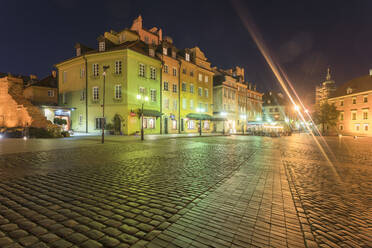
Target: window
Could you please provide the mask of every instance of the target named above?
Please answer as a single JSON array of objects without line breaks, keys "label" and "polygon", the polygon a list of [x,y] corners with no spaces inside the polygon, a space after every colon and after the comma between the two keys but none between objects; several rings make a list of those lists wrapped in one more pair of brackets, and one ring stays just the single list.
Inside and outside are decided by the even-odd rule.
[{"label": "window", "polygon": [[184,75],[185,74],[187,73],[187,72],[185,68],[184,67],[182,71]]},{"label": "window", "polygon": [[364,96],[363,98],[363,102],[366,103],[368,102],[368,96]]},{"label": "window", "polygon": [[156,68],[152,67],[150,67],[150,77],[152,80],[156,80]]},{"label": "window", "polygon": [[163,54],[166,55],[168,54],[168,52],[166,47],[163,47]]},{"label": "window", "polygon": [[105,42],[101,41],[103,42],[99,42],[99,50],[100,52],[105,51]]},{"label": "window", "polygon": [[186,99],[182,99],[182,107],[183,109],[187,109],[187,103]]},{"label": "window", "polygon": [[54,91],[52,90],[48,90],[48,97],[53,97],[54,95]]},{"label": "window", "polygon": [[368,124],[364,124],[364,131],[368,131],[369,129],[368,128]]},{"label": "window", "polygon": [[176,93],[177,91],[177,85],[175,84],[173,84],[173,92]]},{"label": "window", "polygon": [[120,85],[115,85],[115,99],[121,99],[122,97],[122,86]]},{"label": "window", "polygon": [[99,88],[97,87],[93,87],[93,100],[95,101],[99,100]]},{"label": "window", "polygon": [[194,85],[192,84],[190,84],[190,93],[194,93]]},{"label": "window", "polygon": [[185,92],[186,92],[187,88],[187,86],[185,82],[183,82],[182,85],[182,91]]},{"label": "window", "polygon": [[177,129],[177,120],[172,120],[172,129]]},{"label": "window", "polygon": [[155,56],[155,52],[153,48],[149,48],[149,56],[154,57]]},{"label": "window", "polygon": [[364,110],[363,113],[363,120],[368,120],[368,110]]},{"label": "window", "polygon": [[93,64],[93,76],[97,77],[98,75],[99,77],[99,64]]},{"label": "window", "polygon": [[235,91],[232,91],[232,100],[235,100]]},{"label": "window", "polygon": [[192,71],[190,71],[190,76],[193,77],[194,76],[194,72]]},{"label": "window", "polygon": [[63,80],[62,78],[63,83],[66,83],[67,79],[67,72],[65,71],[63,71]]},{"label": "window", "polygon": [[352,104],[356,104],[356,97],[353,97],[352,100]]},{"label": "window", "polygon": [[195,128],[195,124],[194,120],[189,120],[187,123],[187,128],[190,129],[194,129]]},{"label": "window", "polygon": [[205,112],[206,112],[210,111],[208,109],[208,103],[206,103],[205,106]]},{"label": "window", "polygon": [[164,99],[164,107],[165,109],[169,109],[169,99],[165,98]]},{"label": "window", "polygon": [[352,112],[352,120],[356,120],[356,112]]},{"label": "window", "polygon": [[222,89],[224,90],[224,97],[227,97],[227,89],[226,88]]},{"label": "window", "polygon": [[278,112],[278,108],[275,108],[274,111],[277,112]]},{"label": "window", "polygon": [[168,69],[168,65],[164,65],[164,73],[168,73],[169,67]]},{"label": "window", "polygon": [[63,93],[62,96],[62,100],[63,104],[67,104],[67,100],[66,93]]},{"label": "window", "polygon": [[79,116],[79,125],[82,125],[83,121],[83,116],[81,113]]},{"label": "window", "polygon": [[177,69],[175,68],[173,68],[173,76],[177,76]]},{"label": "window", "polygon": [[115,74],[121,74],[122,72],[122,62],[120,61],[116,61],[115,64]]},{"label": "window", "polygon": [[164,91],[168,91],[169,90],[168,86],[168,82],[164,82],[164,83],[163,87]]},{"label": "window", "polygon": [[156,90],[155,89],[151,89],[150,92],[150,97],[152,102],[156,102],[157,97],[156,92]]},{"label": "window", "polygon": [[342,99],[340,102],[340,106],[344,106],[344,101]]},{"label": "window", "polygon": [[192,110],[194,107],[194,103],[192,99],[190,101],[190,109]]},{"label": "window", "polygon": [[173,101],[173,110],[175,110],[176,111],[178,106],[177,101],[175,98]]},{"label": "window", "polygon": [[208,97],[209,91],[208,93],[208,89],[203,90],[205,91],[205,97]]},{"label": "window", "polygon": [[203,76],[200,72],[198,75],[198,80],[201,81],[203,80]]},{"label": "window", "polygon": [[139,76],[141,77],[145,77],[145,65],[143,64],[139,64]]},{"label": "window", "polygon": [[344,119],[344,113],[342,111],[340,114],[340,121],[343,121]]},{"label": "window", "polygon": [[208,83],[209,79],[209,78],[206,74],[205,76],[205,82]]},{"label": "window", "polygon": [[202,88],[200,86],[198,89],[198,95],[201,96],[202,96]]},{"label": "window", "polygon": [[190,54],[188,53],[185,54],[185,59],[186,61],[190,61]]},{"label": "window", "polygon": [[355,131],[359,131],[360,129],[360,124],[355,124]]},{"label": "window", "polygon": [[154,129],[155,127],[155,118],[151,117],[147,117],[145,118],[144,119],[144,124],[143,124],[145,129]]},{"label": "window", "polygon": [[341,130],[342,131],[343,129],[343,125],[341,125],[343,124],[339,125],[339,130]]},{"label": "window", "polygon": [[175,58],[176,58],[176,52],[174,51],[172,51],[172,57]]},{"label": "window", "polygon": [[145,96],[145,88],[143,87],[139,87],[139,94],[143,96],[144,94]]},{"label": "window", "polygon": [[104,118],[98,117],[100,118],[95,118],[95,129],[102,129],[102,127],[106,122],[105,118]]},{"label": "window", "polygon": [[351,94],[352,92],[352,88],[348,87],[350,88],[347,88],[346,92],[347,94]]},{"label": "window", "polygon": [[210,129],[210,125],[209,121],[204,121],[204,128],[205,130],[209,130]]},{"label": "window", "polygon": [[84,68],[80,68],[80,79],[83,79],[85,75],[85,69]]}]

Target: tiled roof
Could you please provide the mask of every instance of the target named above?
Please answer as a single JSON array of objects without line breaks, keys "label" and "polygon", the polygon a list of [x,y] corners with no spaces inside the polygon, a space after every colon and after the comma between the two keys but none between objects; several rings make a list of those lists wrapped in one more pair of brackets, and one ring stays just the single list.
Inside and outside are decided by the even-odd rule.
[{"label": "tiled roof", "polygon": [[349,94],[353,94],[372,90],[372,76],[368,75],[364,76],[362,76],[351,80],[337,88],[335,92],[331,95],[331,99],[333,97],[338,97],[342,96],[347,95],[347,91],[350,87],[351,89],[351,93]]},{"label": "tiled roof", "polygon": [[269,91],[269,93],[265,93],[262,98],[263,102],[263,106],[280,106],[287,105],[289,102],[287,98],[281,93],[279,93],[271,92],[271,95]]}]

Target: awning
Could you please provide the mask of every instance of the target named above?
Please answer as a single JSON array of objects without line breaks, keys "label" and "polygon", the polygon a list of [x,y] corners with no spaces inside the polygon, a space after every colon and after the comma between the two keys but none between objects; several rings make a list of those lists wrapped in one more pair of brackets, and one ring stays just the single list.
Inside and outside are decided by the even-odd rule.
[{"label": "awning", "polygon": [[[161,117],[162,113],[156,110],[154,110],[144,109],[143,111],[143,115],[146,116],[157,117]],[[142,109],[138,109],[138,111],[137,112],[140,117],[142,113]]]},{"label": "awning", "polygon": [[215,121],[227,121],[227,118],[221,117],[212,117],[212,120]]},{"label": "awning", "polygon": [[207,114],[206,114],[190,113],[186,115],[187,118],[195,120],[212,120],[213,118],[213,117]]}]

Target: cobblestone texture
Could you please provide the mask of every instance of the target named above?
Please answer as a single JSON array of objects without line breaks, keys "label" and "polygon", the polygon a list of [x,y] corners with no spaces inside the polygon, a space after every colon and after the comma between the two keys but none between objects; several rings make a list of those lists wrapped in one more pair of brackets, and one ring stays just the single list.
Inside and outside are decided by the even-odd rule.
[{"label": "cobblestone texture", "polygon": [[330,145],[340,163],[334,163],[337,177],[321,155],[318,149],[308,136],[296,136],[277,139],[263,137],[233,136],[159,140],[140,142],[113,142],[109,144],[16,154],[0,155],[0,247],[319,247],[371,247],[371,155],[369,149],[371,143],[361,140],[357,149],[353,140],[340,142],[336,139],[330,139]]}]

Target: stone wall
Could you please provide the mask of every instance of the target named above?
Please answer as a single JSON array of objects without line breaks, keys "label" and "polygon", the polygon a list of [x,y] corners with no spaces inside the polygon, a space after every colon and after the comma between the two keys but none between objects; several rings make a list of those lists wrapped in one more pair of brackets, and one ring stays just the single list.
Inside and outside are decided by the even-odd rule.
[{"label": "stone wall", "polygon": [[23,127],[28,126],[42,128],[46,128],[50,123],[45,117],[39,108],[39,107],[32,105],[23,95],[23,81],[21,78],[17,78],[10,76],[0,78],[0,127]]}]

